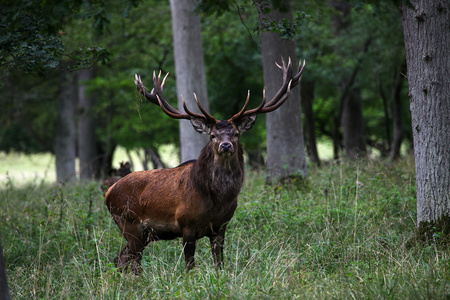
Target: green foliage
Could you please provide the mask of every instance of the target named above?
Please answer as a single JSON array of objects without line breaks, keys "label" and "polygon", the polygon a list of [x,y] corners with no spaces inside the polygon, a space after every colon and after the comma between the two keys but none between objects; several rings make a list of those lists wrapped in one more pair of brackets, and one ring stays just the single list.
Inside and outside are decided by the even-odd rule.
[{"label": "green foliage", "polygon": [[[334,120],[339,112],[340,98],[342,92],[352,75],[356,70],[356,78],[350,88],[360,89],[364,119],[366,123],[365,130],[368,139],[381,143],[387,141],[382,93],[387,97],[388,122],[392,121],[390,113],[392,97],[396,74],[400,72],[405,59],[400,13],[391,2],[384,2],[370,3],[363,1],[351,1],[351,12],[344,20],[346,27],[337,33],[338,29],[333,27],[331,9],[326,1],[316,1],[299,4],[293,3],[294,9],[301,9],[312,16],[296,38],[300,52],[299,56],[307,60],[307,66],[302,80],[304,85],[314,83],[314,114],[318,137],[331,137],[335,125]],[[405,83],[401,91],[401,98],[404,105],[402,120],[405,130],[410,127],[410,121],[407,97],[407,86],[405,77]]]},{"label": "green foliage", "polygon": [[[135,1],[101,3],[95,2],[85,2],[75,11],[76,4],[64,13],[72,17],[64,20],[64,28],[52,27],[48,30],[58,30],[57,40],[62,46],[63,51],[50,56],[59,63],[58,68],[68,68],[73,71],[83,68],[91,68],[95,61],[96,79],[86,83],[89,91],[95,98],[94,112],[97,122],[96,133],[101,143],[109,142],[122,145],[128,149],[138,148],[150,145],[157,148],[160,144],[179,143],[176,137],[177,121],[171,121],[154,105],[140,102],[135,91],[133,80],[135,72],[141,74],[147,84],[152,84],[151,77],[153,69],[173,72],[173,59],[166,57],[172,50],[170,27],[170,6],[159,1],[150,1],[146,9],[135,9]],[[39,74],[46,73],[43,77],[38,79],[23,75],[21,65],[13,71],[13,65],[10,66],[9,75],[0,95],[3,110],[0,119],[4,125],[0,131],[1,142],[0,149],[4,151],[21,151],[29,153],[33,152],[52,151],[57,102],[59,95],[59,81],[58,74],[47,69],[39,69]],[[102,34],[87,20],[107,15],[108,23],[103,22],[102,29],[108,24],[108,30],[102,30]],[[172,75],[168,81],[165,94],[169,100],[175,98],[175,83]],[[146,15],[155,8],[157,14],[161,13],[155,26],[148,27]],[[37,70],[34,64],[29,66],[32,73]],[[31,2],[29,9],[38,3]],[[108,66],[99,63],[111,62]],[[63,2],[55,5],[59,7]]]},{"label": "green foliage", "polygon": [[312,17],[301,11],[296,11],[295,15],[291,18],[284,18],[280,21],[276,21],[270,20],[264,17],[261,22],[261,29],[264,31],[274,32],[279,33],[282,39],[292,39],[301,33],[300,27],[305,23],[305,20]]},{"label": "green foliage", "polygon": [[[170,72],[164,93],[166,100],[176,106],[176,83],[172,41],[170,5],[167,1],[47,1],[3,1],[0,30],[1,60],[4,80],[1,85],[0,100],[3,108],[0,119],[5,126],[0,129],[1,142],[0,149],[35,152],[52,150],[58,91],[58,75],[49,69],[70,68],[74,70],[94,66],[97,78],[87,83],[89,91],[95,99],[96,132],[100,142],[110,141],[112,145],[121,145],[129,150],[146,146],[157,147],[163,144],[178,144],[177,121],[171,120],[154,105],[140,100],[135,90],[133,82],[134,74],[141,74],[144,84],[151,88],[153,71]],[[394,75],[400,72],[404,57],[400,15],[390,3],[352,1],[352,11],[347,20],[349,27],[337,37],[333,32],[330,7],[327,1],[305,1],[300,3],[291,1],[294,17],[279,24],[267,21],[269,29],[291,37],[297,42],[298,58],[307,59],[307,65],[301,84],[314,84],[314,118],[318,139],[331,138],[334,126],[333,121],[339,109],[341,83],[345,83],[357,67],[359,72],[353,85],[361,90],[363,112],[366,123],[365,130],[369,140],[385,144],[387,140],[381,90],[387,97],[388,107],[394,84]],[[253,1],[198,1],[197,11],[202,15],[203,42],[211,113],[220,118],[228,118],[241,109],[249,89],[251,93],[250,108],[259,105],[262,98],[263,81],[259,40],[259,20],[258,11]],[[251,132],[243,137],[244,148],[249,151],[264,151],[265,129],[264,116],[260,116]],[[405,137],[410,136],[410,122],[406,83],[401,91]],[[36,80],[24,75],[22,71],[44,75],[44,80]],[[273,1],[274,7],[282,9],[284,1]],[[366,52],[361,51],[370,39],[370,44]]]},{"label": "green foliage", "polygon": [[348,165],[327,165],[320,169],[311,170],[310,184],[300,190],[291,185],[263,186],[264,178],[258,173],[249,173],[239,200],[239,206],[229,226],[225,247],[225,269],[218,272],[214,269],[207,239],[197,241],[197,267],[186,274],[180,240],[155,242],[149,245],[144,253],[142,276],[117,273],[112,261],[125,242],[106,209],[102,195],[96,183],[81,186],[63,187],[42,185],[38,182],[19,187],[12,181],[3,182],[0,188],[1,221],[0,226],[11,293],[18,299],[91,298],[123,299],[162,298],[187,298],[191,299],[220,298],[242,299],[257,298],[289,299],[328,298],[388,298],[393,299],[416,298],[444,298],[448,292],[450,254],[448,249],[437,244],[417,247],[408,250],[403,246],[414,233],[415,190],[414,165],[411,159],[400,163],[370,162]]},{"label": "green foliage", "polygon": [[[69,67],[75,69],[91,66],[97,62],[107,62],[111,56],[111,51],[98,47],[92,47],[78,48],[77,52],[67,53],[61,38],[65,33],[66,26],[75,18],[88,19],[93,18],[92,26],[97,34],[101,34],[109,24],[110,20],[105,4],[101,1],[72,1],[68,0],[58,1],[43,1],[39,0],[29,1],[25,0],[13,1],[7,0],[1,2],[0,7],[2,12],[0,26],[0,68],[6,71],[11,69],[18,70],[37,76],[43,76],[60,65],[61,56],[66,55],[72,59],[72,63]],[[135,5],[137,1],[127,1],[127,11],[130,5]]]},{"label": "green foliage", "polygon": [[[163,144],[178,144],[177,134],[178,122],[170,119],[157,107],[139,96],[134,85],[134,74],[139,74],[150,91],[153,83],[152,78],[153,71],[174,74],[173,55],[168,56],[173,50],[171,34],[170,6],[160,1],[148,1],[138,8],[131,8],[124,19],[120,9],[116,9],[111,12],[110,34],[106,34],[101,38],[96,38],[97,42],[102,43],[105,47],[114,51],[114,58],[109,65],[97,68],[96,78],[88,83],[89,91],[95,95],[96,101],[95,115],[100,119],[97,133],[101,140],[111,139],[116,143],[128,149],[133,149],[150,146],[155,148]],[[176,87],[173,75],[169,75],[164,91],[165,99],[172,103],[176,102]],[[85,23],[81,23],[71,29],[71,34],[76,35],[77,29],[85,30]],[[149,25],[149,20],[155,20]]]},{"label": "green foliage", "polygon": [[51,152],[53,148],[54,125],[54,121],[56,117],[56,109],[50,109],[56,106],[57,100],[54,96],[57,92],[57,78],[51,77],[39,78],[31,77],[24,80],[23,75],[19,73],[15,73],[8,77],[5,84],[7,88],[2,90],[0,94],[0,105],[2,108],[2,113],[0,113],[0,121],[3,125],[0,129],[0,150],[5,152],[14,151],[18,151],[26,153],[47,152]]},{"label": "green foliage", "polygon": [[237,5],[235,1],[225,0],[199,0],[196,7],[196,11],[199,12],[203,13],[205,15],[214,15],[217,17],[222,15],[223,13],[231,11],[233,5]]},{"label": "green foliage", "polygon": [[56,35],[45,36],[41,31],[44,20],[32,16],[24,15],[19,18],[16,24],[9,22],[3,18],[0,27],[0,66],[7,69],[16,68],[27,73],[31,73],[37,75],[43,75],[48,70],[56,68],[59,64],[57,58],[64,52],[64,47],[59,37]]},{"label": "green foliage", "polygon": [[[247,96],[248,91],[250,91],[250,107],[256,107],[261,103],[263,89],[261,55],[256,43],[259,41],[259,35],[248,36],[248,29],[239,22],[241,17],[234,12],[225,12],[218,17],[205,17],[202,24],[203,28],[203,35],[211,38],[203,39],[208,90],[208,94],[210,101],[210,109],[215,118],[228,119],[241,110]],[[246,150],[260,149],[265,139],[265,131],[264,116],[260,116],[250,133],[243,135],[242,141]],[[250,24],[257,24],[257,12],[248,7],[241,7],[242,12]]]}]

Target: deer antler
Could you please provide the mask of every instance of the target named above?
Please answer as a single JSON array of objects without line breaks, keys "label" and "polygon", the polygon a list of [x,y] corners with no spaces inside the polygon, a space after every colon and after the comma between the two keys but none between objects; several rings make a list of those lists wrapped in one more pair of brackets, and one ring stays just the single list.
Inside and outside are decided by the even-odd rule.
[{"label": "deer antler", "polygon": [[287,67],[284,60],[282,57],[282,66],[276,63],[277,67],[283,72],[283,83],[282,85],[274,97],[268,102],[266,100],[265,89],[264,87],[263,94],[263,99],[261,104],[256,108],[250,110],[246,110],[249,100],[249,96],[248,96],[243,108],[240,112],[234,115],[229,121],[234,122],[238,121],[248,115],[266,113],[273,111],[280,107],[286,100],[289,97],[290,89],[296,86],[300,82],[304,68],[306,64],[305,59],[303,62],[300,60],[299,66],[295,75],[293,74],[292,67],[291,59],[289,57]]},{"label": "deer antler", "polygon": [[195,99],[198,106],[203,115],[191,112],[188,108],[183,97],[182,96],[183,107],[186,113],[181,112],[173,107],[164,99],[162,94],[165,82],[169,74],[168,72],[161,82],[161,70],[156,78],[156,74],[153,71],[153,83],[154,87],[149,94],[143,84],[139,75],[135,74],[135,84],[138,91],[145,96],[146,99],[155,104],[161,107],[161,108],[166,114],[172,118],[179,119],[186,119],[190,120],[192,117],[196,118],[200,118],[204,119],[209,122],[214,124],[218,121],[214,117],[207,113],[204,109],[200,104],[194,92]]}]

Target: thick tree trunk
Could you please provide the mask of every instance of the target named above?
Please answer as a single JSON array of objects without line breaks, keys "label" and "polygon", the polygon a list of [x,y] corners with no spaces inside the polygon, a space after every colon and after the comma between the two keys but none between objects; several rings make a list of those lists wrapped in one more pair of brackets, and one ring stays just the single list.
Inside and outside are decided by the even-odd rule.
[{"label": "thick tree trunk", "polygon": [[0,238],[0,299],[5,300],[9,300],[10,298],[6,273],[6,269],[1,242],[1,235]]},{"label": "thick tree trunk", "polygon": [[[306,161],[302,123],[302,115],[300,93],[300,88],[299,86],[292,89],[289,98],[280,108],[266,115],[267,153],[267,180],[270,181],[287,178],[294,176],[307,176],[308,172]],[[260,34],[262,51],[264,81],[266,88],[266,95],[267,99],[271,99],[279,89],[282,83],[281,71],[276,67],[275,62],[280,62],[281,56],[286,60],[290,57],[296,69],[298,62],[296,56],[295,45],[294,41],[280,38],[280,34],[261,30]],[[258,2],[260,14],[260,23],[265,18],[275,21],[280,21],[284,18],[292,18],[290,7],[288,12],[282,13],[274,9],[267,16],[263,12],[260,5],[267,5],[267,2]]]},{"label": "thick tree trunk", "polygon": [[417,214],[418,238],[424,240],[432,240],[436,238],[435,232],[442,232],[446,235],[450,235],[450,80],[450,9],[447,1],[434,1],[421,0],[417,1],[410,1],[413,7],[403,4],[403,27],[405,43],[409,88],[410,104],[414,145],[414,152],[416,167],[417,199]]},{"label": "thick tree trunk", "polygon": [[[177,85],[178,103],[179,110],[183,112],[181,96],[184,96],[186,102],[191,111],[199,112],[194,100],[193,94],[195,92],[203,108],[209,111],[209,106],[206,83],[200,18],[195,12],[195,2],[190,0],[170,0],[171,7],[175,63]],[[180,137],[181,161],[184,161],[197,158],[201,150],[208,141],[208,137],[198,134],[187,120],[180,120]]]},{"label": "thick tree trunk", "polygon": [[94,179],[97,172],[99,161],[97,157],[97,152],[95,130],[95,120],[93,110],[95,102],[94,97],[87,94],[87,88],[86,81],[92,80],[94,77],[94,69],[84,69],[86,70],[81,70],[77,73],[78,81],[78,149],[80,172],[80,180],[90,180]]},{"label": "thick tree trunk", "polygon": [[76,134],[75,125],[75,109],[77,98],[77,82],[74,74],[67,71],[60,71],[60,97],[58,103],[58,110],[55,134],[55,158],[57,182],[64,183],[76,180],[75,165]]}]

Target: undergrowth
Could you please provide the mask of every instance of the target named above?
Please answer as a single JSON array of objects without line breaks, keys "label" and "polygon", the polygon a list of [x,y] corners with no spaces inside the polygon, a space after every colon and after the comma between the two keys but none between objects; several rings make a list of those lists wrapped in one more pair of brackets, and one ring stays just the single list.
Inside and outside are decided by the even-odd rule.
[{"label": "undergrowth", "polygon": [[290,184],[265,186],[263,175],[248,171],[245,185],[240,195],[238,208],[228,227],[225,245],[225,267],[221,272],[214,269],[207,239],[197,241],[196,268],[189,273],[185,272],[181,240],[151,243],[144,252],[142,276],[118,273],[113,264],[113,259],[125,242],[106,209],[98,183],[64,187],[33,183],[18,187],[10,180],[0,187],[1,202],[0,227],[12,299],[43,299],[70,298],[93,299],[152,299],[156,298],[211,299],[301,299],[318,298],[443,299],[450,296],[450,254],[448,249],[436,244],[406,249],[405,244],[414,233],[416,214],[414,168],[411,161],[407,160],[399,163],[371,162],[352,164],[333,164],[310,170],[310,176],[301,186]]}]

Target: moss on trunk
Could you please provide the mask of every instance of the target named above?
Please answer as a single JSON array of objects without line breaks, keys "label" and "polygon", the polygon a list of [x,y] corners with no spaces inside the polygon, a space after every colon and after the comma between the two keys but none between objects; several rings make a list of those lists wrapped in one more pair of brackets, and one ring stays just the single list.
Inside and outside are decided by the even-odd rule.
[{"label": "moss on trunk", "polygon": [[417,227],[414,236],[407,242],[406,247],[409,248],[414,246],[419,243],[420,244],[432,244],[430,243],[443,244],[448,245],[450,240],[450,216],[442,216],[439,220],[433,221],[420,222]]}]

